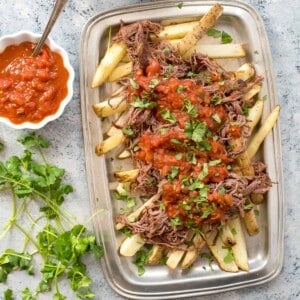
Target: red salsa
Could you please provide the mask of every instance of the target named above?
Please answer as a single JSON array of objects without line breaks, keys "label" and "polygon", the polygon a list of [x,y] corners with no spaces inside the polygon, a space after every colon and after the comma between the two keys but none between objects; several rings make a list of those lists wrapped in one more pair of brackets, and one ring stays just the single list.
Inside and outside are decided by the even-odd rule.
[{"label": "red salsa", "polygon": [[[203,86],[196,84],[192,79],[160,78],[158,74],[160,69],[159,63],[153,61],[147,68],[145,74],[141,71],[137,71],[134,78],[136,85],[129,87],[129,100],[135,105],[148,105],[154,112],[158,121],[165,126],[156,132],[146,131],[141,135],[135,157],[158,170],[163,177],[167,179],[162,186],[162,201],[169,218],[179,218],[181,223],[187,226],[198,225],[202,223],[215,223],[225,221],[225,217],[233,204],[233,198],[223,190],[209,191],[209,184],[217,184],[222,182],[227,178],[232,160],[228,156],[224,144],[219,141],[219,131],[228,119],[227,113],[223,104],[215,102]],[[229,131],[230,135],[235,138],[242,136],[240,125],[231,124]],[[215,78],[216,84],[221,78]]]},{"label": "red salsa", "polygon": [[68,92],[67,83],[69,74],[63,63],[63,58],[57,53],[51,51],[46,44],[37,57],[31,57],[35,44],[28,42],[20,43],[22,44],[9,46],[0,54],[0,116],[8,118],[12,123],[19,124],[25,122],[38,123],[47,116],[55,114],[59,108],[61,102],[66,96]]}]

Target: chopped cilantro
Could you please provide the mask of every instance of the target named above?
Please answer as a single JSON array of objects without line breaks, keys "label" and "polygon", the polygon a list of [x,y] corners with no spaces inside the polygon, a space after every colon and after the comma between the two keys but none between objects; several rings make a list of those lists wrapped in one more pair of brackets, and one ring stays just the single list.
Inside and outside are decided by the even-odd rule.
[{"label": "chopped cilantro", "polygon": [[182,9],[183,5],[183,2],[179,2],[177,5],[178,8],[181,9]]},{"label": "chopped cilantro", "polygon": [[211,166],[215,166],[221,163],[221,160],[219,159],[217,160],[215,160],[209,161],[208,165]]},{"label": "chopped cilantro", "polygon": [[181,169],[177,166],[172,166],[171,168],[171,172],[167,175],[167,179],[170,181],[173,181],[176,177],[178,174],[180,170]]},{"label": "chopped cilantro", "polygon": [[233,39],[232,38],[229,34],[224,31],[222,31],[221,38],[221,40],[222,44],[226,44],[231,43]]},{"label": "chopped cilantro", "polygon": [[168,128],[164,127],[163,127],[159,129],[159,132],[162,134],[164,134],[168,132]]},{"label": "chopped cilantro", "polygon": [[124,134],[125,135],[131,138],[135,137],[135,134],[133,130],[131,125],[129,125],[125,127],[122,129],[122,131]]},{"label": "chopped cilantro", "polygon": [[197,109],[189,100],[185,98],[183,101],[184,101],[184,104],[183,109],[186,110],[189,115],[194,118],[197,117],[198,113]]},{"label": "chopped cilantro", "polygon": [[233,252],[231,248],[225,248],[228,249],[228,253],[227,254],[224,258],[223,260],[225,264],[226,262],[227,264],[233,262],[234,260],[234,256]]},{"label": "chopped cilantro", "polygon": [[212,116],[213,120],[219,124],[221,123],[221,121],[220,116],[216,113],[215,112]]},{"label": "chopped cilantro", "polygon": [[225,195],[226,193],[226,189],[223,187],[221,187],[221,189],[220,187],[218,191],[220,195]]},{"label": "chopped cilantro", "polygon": [[258,50],[255,50],[254,53],[256,55],[260,54],[259,53]]},{"label": "chopped cilantro", "polygon": [[122,232],[125,236],[130,237],[132,236],[132,232],[131,229],[125,226],[118,231]]},{"label": "chopped cilantro", "polygon": [[211,101],[214,105],[218,105],[222,103],[222,101],[221,97],[220,97],[216,95],[214,96],[213,96]]},{"label": "chopped cilantro", "polygon": [[196,142],[201,142],[205,136],[208,131],[207,126],[205,123],[197,121],[188,121],[186,124],[185,129],[185,133],[188,138]]},{"label": "chopped cilantro", "polygon": [[244,206],[244,210],[251,210],[253,207],[254,206],[250,203],[245,205]]},{"label": "chopped cilantro", "polygon": [[140,87],[139,85],[134,79],[130,78],[129,81],[129,82],[132,87],[132,88],[137,89],[141,88]]},{"label": "chopped cilantro", "polygon": [[206,207],[202,213],[201,218],[207,218],[213,211],[212,207],[208,206],[209,207]]},{"label": "chopped cilantro", "polygon": [[166,109],[164,109],[160,111],[160,113],[162,117],[165,121],[169,121],[168,122],[173,124],[177,122],[177,120],[175,116],[169,111],[171,110]]},{"label": "chopped cilantro", "polygon": [[182,85],[178,85],[177,89],[177,93],[179,93],[179,94],[183,92],[183,90],[184,92],[186,88],[184,88],[186,87]]},{"label": "chopped cilantro", "polygon": [[206,163],[204,163],[201,171],[199,175],[198,174],[198,179],[201,180],[203,180],[208,174],[208,164]]},{"label": "chopped cilantro", "polygon": [[262,98],[263,101],[266,101],[267,99],[267,95],[264,95]]},{"label": "chopped cilantro", "polygon": [[148,86],[151,88],[154,88],[161,82],[157,79],[152,79],[149,84]]},{"label": "chopped cilantro", "polygon": [[141,249],[143,250],[139,250],[136,254],[134,263],[137,267],[138,271],[138,275],[141,276],[145,273],[145,269],[144,267],[146,263],[149,256],[149,254],[150,250],[148,249]]},{"label": "chopped cilantro", "polygon": [[256,216],[259,216],[260,213],[258,209],[254,209],[254,212]]},{"label": "chopped cilantro", "polygon": [[178,217],[172,218],[170,220],[171,225],[175,226],[179,226],[182,225],[182,219],[181,221],[180,217],[176,216]]},{"label": "chopped cilantro", "polygon": [[207,35],[216,38],[221,38],[222,45],[223,44],[231,43],[232,42],[232,38],[229,34],[224,31],[220,31],[220,30],[213,28],[211,28],[207,30]]},{"label": "chopped cilantro", "polygon": [[237,232],[235,228],[232,228],[231,231],[232,234],[235,235],[237,234]]},{"label": "chopped cilantro", "polygon": [[150,101],[146,98],[141,98],[136,96],[134,100],[131,104],[132,106],[136,108],[147,109],[151,109],[157,106],[157,103],[152,101]]},{"label": "chopped cilantro", "polygon": [[242,112],[244,116],[248,116],[249,114],[249,108],[244,106],[242,108]]},{"label": "chopped cilantro", "polygon": [[194,151],[188,151],[186,154],[186,159],[190,162],[195,165],[197,164],[197,159]]},{"label": "chopped cilantro", "polygon": [[181,153],[177,153],[175,156],[175,157],[177,160],[181,160],[183,156],[183,154]]},{"label": "chopped cilantro", "polygon": [[169,141],[172,141],[170,142],[177,145],[181,145],[182,143],[180,140],[173,138]]}]

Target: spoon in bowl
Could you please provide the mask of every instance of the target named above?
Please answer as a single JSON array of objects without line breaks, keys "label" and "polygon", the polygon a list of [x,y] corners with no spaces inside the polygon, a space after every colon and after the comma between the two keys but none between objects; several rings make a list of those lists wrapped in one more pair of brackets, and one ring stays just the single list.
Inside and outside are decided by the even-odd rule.
[{"label": "spoon in bowl", "polygon": [[38,42],[33,51],[32,56],[36,56],[38,55],[46,40],[59,15],[64,7],[68,0],[56,0],[56,1],[49,19],[45,29],[41,37]]}]

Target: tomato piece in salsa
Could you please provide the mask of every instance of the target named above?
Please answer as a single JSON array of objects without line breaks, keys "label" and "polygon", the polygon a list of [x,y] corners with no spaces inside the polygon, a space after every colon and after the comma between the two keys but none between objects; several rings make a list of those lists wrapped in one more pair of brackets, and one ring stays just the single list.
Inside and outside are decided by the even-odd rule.
[{"label": "tomato piece in salsa", "polygon": [[36,57],[30,56],[36,44],[29,42],[24,42],[20,44],[8,46],[0,55],[0,116],[7,118],[12,122],[16,124],[20,124],[25,122],[38,123],[47,116],[55,114],[59,108],[61,102],[66,97],[68,92],[67,83],[69,76],[69,72],[64,66],[63,59],[60,54],[51,51],[49,47],[45,45]]}]

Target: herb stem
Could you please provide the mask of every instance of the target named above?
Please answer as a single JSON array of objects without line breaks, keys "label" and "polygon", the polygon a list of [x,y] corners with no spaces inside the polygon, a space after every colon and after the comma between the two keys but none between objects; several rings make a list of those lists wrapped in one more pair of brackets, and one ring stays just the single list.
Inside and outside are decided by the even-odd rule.
[{"label": "herb stem", "polygon": [[35,240],[33,240],[33,239],[29,234],[29,233],[24,230],[18,223],[15,223],[15,225],[25,236],[26,237],[27,237],[30,242],[35,246],[38,251],[39,247]]}]

